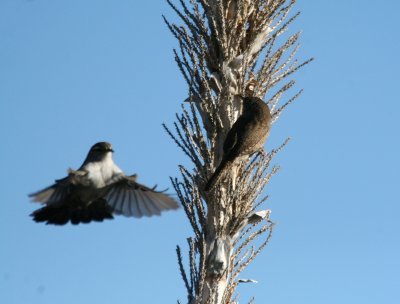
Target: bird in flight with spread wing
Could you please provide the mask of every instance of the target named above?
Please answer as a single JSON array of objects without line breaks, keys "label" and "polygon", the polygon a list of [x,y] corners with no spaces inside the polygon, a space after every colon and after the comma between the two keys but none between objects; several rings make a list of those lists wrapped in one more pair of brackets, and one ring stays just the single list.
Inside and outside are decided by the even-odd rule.
[{"label": "bird in flight with spread wing", "polygon": [[46,224],[63,225],[69,222],[73,224],[86,223],[93,221],[102,221],[106,219],[112,219],[114,214],[130,217],[137,217],[159,215],[163,211],[179,208],[177,202],[167,194],[145,186],[136,182],[136,175],[128,176],[115,164],[112,158],[113,149],[111,144],[107,142],[99,142],[92,146],[84,162],[78,170],[68,170],[68,176],[62,179],[56,180],[54,184],[44,189],[29,195],[33,201],[46,205],[30,214],[35,222],[45,222]]}]

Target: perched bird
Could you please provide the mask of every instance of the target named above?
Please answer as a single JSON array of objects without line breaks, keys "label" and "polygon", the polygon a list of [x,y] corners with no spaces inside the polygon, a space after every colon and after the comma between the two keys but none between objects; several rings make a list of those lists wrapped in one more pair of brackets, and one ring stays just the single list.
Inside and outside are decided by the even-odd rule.
[{"label": "perched bird", "polygon": [[205,190],[208,191],[216,184],[227,170],[231,167],[235,160],[239,157],[250,155],[256,152],[263,147],[268,136],[271,124],[271,114],[268,105],[261,99],[257,97],[243,97],[243,111],[242,113],[229,131],[223,145],[223,154],[221,162],[209,180],[206,185]]},{"label": "perched bird", "polygon": [[147,187],[136,182],[136,176],[126,176],[114,162],[112,158],[113,149],[110,143],[100,142],[92,146],[84,162],[78,170],[69,170],[67,177],[56,181],[53,185],[30,195],[33,201],[42,203],[46,206],[31,213],[34,221],[48,224],[63,225],[71,221],[72,224],[87,223],[94,221],[100,221],[113,218],[113,214],[136,217],[160,215],[161,211],[178,208],[177,202],[166,194]]}]

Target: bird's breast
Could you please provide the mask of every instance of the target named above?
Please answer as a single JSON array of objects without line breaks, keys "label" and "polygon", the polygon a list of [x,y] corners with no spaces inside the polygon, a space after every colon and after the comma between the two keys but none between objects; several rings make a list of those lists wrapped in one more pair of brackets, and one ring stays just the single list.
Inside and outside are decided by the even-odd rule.
[{"label": "bird's breast", "polygon": [[88,172],[87,176],[90,186],[94,188],[102,188],[108,185],[110,183],[108,182],[112,180],[114,173],[115,175],[115,170],[113,164],[111,164],[100,162],[94,162],[87,164],[84,169]]}]

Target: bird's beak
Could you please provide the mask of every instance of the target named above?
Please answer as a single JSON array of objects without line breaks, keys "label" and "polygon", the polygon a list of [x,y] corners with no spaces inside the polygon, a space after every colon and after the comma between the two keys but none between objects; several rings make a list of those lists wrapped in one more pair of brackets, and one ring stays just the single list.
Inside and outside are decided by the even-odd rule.
[{"label": "bird's beak", "polygon": [[111,148],[108,150],[113,153],[114,153],[114,150]]}]

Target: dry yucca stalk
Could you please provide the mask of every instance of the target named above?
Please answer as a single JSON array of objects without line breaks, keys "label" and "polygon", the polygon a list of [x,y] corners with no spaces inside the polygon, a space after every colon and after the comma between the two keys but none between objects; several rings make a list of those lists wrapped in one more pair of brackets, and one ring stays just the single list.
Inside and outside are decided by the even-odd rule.
[{"label": "dry yucca stalk", "polygon": [[[268,152],[261,151],[250,156],[238,159],[221,183],[208,192],[203,188],[221,160],[225,137],[241,112],[242,96],[255,96],[264,99],[271,111],[273,121],[277,120],[285,107],[300,95],[301,91],[293,93],[281,101],[281,97],[296,84],[289,76],[311,60],[299,63],[295,57],[298,47],[299,32],[288,36],[287,28],[300,13],[290,14],[295,1],[275,0],[181,0],[176,3],[166,0],[181,19],[182,25],[171,24],[165,19],[168,27],[179,43],[179,49],[174,51],[177,64],[188,86],[188,97],[182,106],[182,113],[178,114],[173,129],[164,126],[169,134],[194,164],[193,170],[180,166],[181,178],[171,180],[194,231],[194,236],[188,239],[189,253],[189,266],[185,271],[179,246],[177,252],[180,269],[188,294],[188,303],[236,303],[235,291],[239,283],[254,281],[249,279],[238,278],[241,272],[265,247],[271,236],[273,225],[269,218],[270,210],[257,211],[268,197],[260,197],[272,176],[278,171],[278,167],[272,165],[271,160],[286,144],[287,140],[279,147]],[[257,246],[254,241],[260,238]]]}]

